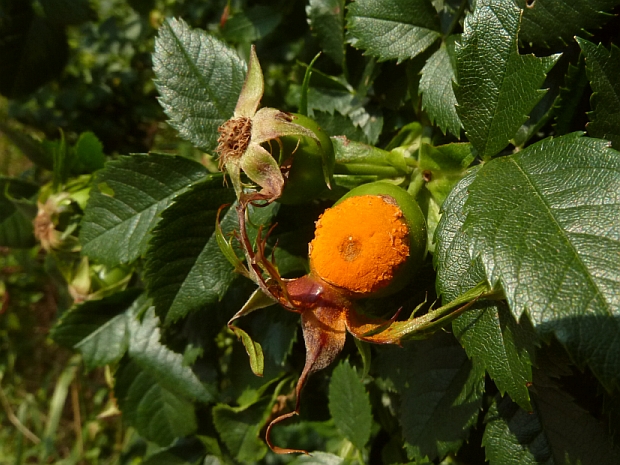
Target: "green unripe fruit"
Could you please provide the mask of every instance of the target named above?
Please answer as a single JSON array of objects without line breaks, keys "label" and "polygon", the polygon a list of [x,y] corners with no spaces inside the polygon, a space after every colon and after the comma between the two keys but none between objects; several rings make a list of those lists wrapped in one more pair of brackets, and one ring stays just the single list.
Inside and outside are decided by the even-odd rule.
[{"label": "green unripe fruit", "polygon": [[[328,188],[326,180],[331,181],[335,163],[335,158],[332,143],[330,139],[314,120],[300,114],[292,114],[292,122],[311,130],[316,136],[318,140],[304,136],[285,136],[280,138],[284,150],[279,155],[279,161],[281,165],[291,164],[282,195],[278,201],[287,204],[299,204],[306,203],[316,198]],[[272,143],[272,147],[278,145]],[[274,147],[276,151],[275,156],[278,149]]]}]

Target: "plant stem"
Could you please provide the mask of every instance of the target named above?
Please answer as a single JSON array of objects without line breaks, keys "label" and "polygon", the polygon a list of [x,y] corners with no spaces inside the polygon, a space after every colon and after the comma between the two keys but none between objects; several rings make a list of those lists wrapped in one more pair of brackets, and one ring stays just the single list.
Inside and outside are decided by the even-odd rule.
[{"label": "plant stem", "polygon": [[42,441],[38,437],[25,426],[13,412],[11,408],[10,404],[1,385],[0,386],[0,402],[2,405],[9,420],[16,428],[19,431],[34,444],[38,444]]},{"label": "plant stem", "polygon": [[459,8],[455,14],[449,27],[445,35],[445,37],[447,37],[452,34],[454,30],[458,24],[461,17],[467,5],[468,1],[469,0],[462,0],[460,5]]}]

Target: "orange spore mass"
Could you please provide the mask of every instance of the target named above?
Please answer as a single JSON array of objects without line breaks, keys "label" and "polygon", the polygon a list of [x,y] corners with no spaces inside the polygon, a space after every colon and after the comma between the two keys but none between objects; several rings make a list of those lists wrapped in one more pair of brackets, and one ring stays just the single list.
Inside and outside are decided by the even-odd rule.
[{"label": "orange spore mass", "polygon": [[316,223],[315,237],[310,245],[310,264],[312,272],[326,282],[360,296],[382,289],[390,283],[401,265],[406,261],[409,254],[409,229],[404,219],[403,214],[392,198],[373,195],[363,195],[349,198],[324,212]]}]

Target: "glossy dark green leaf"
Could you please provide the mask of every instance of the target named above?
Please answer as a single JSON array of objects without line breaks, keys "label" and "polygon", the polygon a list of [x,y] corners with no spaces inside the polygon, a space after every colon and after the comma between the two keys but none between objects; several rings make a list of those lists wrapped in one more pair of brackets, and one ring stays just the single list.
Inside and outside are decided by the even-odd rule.
[{"label": "glossy dark green leaf", "polygon": [[236,408],[223,404],[218,405],[213,408],[213,422],[222,440],[230,452],[238,461],[246,463],[258,461],[264,457],[267,452],[267,446],[259,436],[264,423],[271,408],[271,402],[269,398],[248,406]]},{"label": "glossy dark green leaf", "polygon": [[153,69],[157,78],[155,82],[161,96],[159,100],[170,120],[170,124],[178,131],[180,136],[207,152],[211,152],[216,148],[218,135],[217,128],[225,121],[231,118],[245,78],[246,65],[237,54],[222,42],[203,31],[191,29],[183,20],[169,19],[162,25],[155,43],[155,51],[153,57]]},{"label": "glossy dark green leaf", "polygon": [[419,85],[419,92],[422,97],[422,107],[427,113],[432,123],[436,123],[445,135],[447,130],[458,137],[461,130],[461,122],[456,110],[456,99],[452,85],[456,81],[454,69],[454,44],[457,36],[450,36],[442,43],[440,48],[428,59],[421,72],[421,77]]},{"label": "glossy dark green leaf", "polygon": [[393,383],[401,396],[400,417],[407,453],[410,459],[417,460],[427,456],[431,459],[444,456],[459,449],[462,443],[468,436],[470,428],[475,425],[482,403],[482,396],[484,385],[484,370],[479,364],[470,362],[465,352],[450,334],[438,332],[427,340],[407,344],[404,348],[384,348],[375,363],[380,375]]},{"label": "glossy dark green leaf", "polygon": [[[219,248],[215,232],[215,224],[217,212],[221,205],[232,203],[235,198],[234,191],[224,186],[220,177],[209,179],[192,187],[189,191],[178,197],[172,205],[162,215],[162,220],[153,233],[153,237],[147,254],[146,277],[147,288],[159,315],[165,318],[166,323],[172,322],[205,305],[220,300],[235,277],[234,269]],[[238,225],[236,212],[233,208],[220,218],[222,229],[225,235],[230,234]]]},{"label": "glossy dark green leaf", "polygon": [[620,154],[608,146],[606,141],[581,137],[579,132],[551,140],[546,139],[514,155],[497,159],[485,164],[468,188],[469,196],[465,204],[466,219],[464,229],[471,238],[470,253],[480,257],[490,282],[501,284],[513,313],[518,320],[526,310],[540,333],[554,333],[578,363],[588,364],[603,384],[609,387],[620,382],[620,261],[615,259],[620,252]]},{"label": "glossy dark green leaf", "polygon": [[489,158],[505,148],[526,120],[529,113],[545,93],[540,88],[548,71],[557,60],[558,55],[540,58],[530,55],[519,55],[517,39],[521,13],[511,0],[479,0],[473,13],[467,16],[461,41],[456,47],[456,66],[458,82],[454,89],[458,104],[456,108],[468,138],[483,158]]},{"label": "glossy dark green leaf", "polygon": [[159,326],[159,319],[155,315],[154,309],[152,307],[145,312],[140,322],[133,318],[128,324],[130,332],[128,353],[133,363],[137,364],[140,368],[158,383],[162,388],[179,397],[194,401],[208,402],[213,400],[213,394],[198,378],[191,368],[183,364],[183,355],[172,351],[160,342],[161,336]]},{"label": "glossy dark green leaf", "polygon": [[416,56],[424,51],[440,37],[438,15],[430,0],[359,0],[349,4],[346,18],[347,22],[347,39],[353,47],[364,50],[368,54],[383,60],[395,59],[399,62]]},{"label": "glossy dark green leaf", "polygon": [[620,3],[618,0],[538,0],[534,1],[524,0],[515,0],[516,4],[523,10],[523,21],[520,40],[538,45],[558,46],[570,42],[576,34],[589,35],[585,30],[594,30],[610,20],[613,16],[604,12],[611,12],[612,8]]},{"label": "glossy dark green leaf", "polygon": [[141,436],[162,446],[169,446],[175,438],[191,435],[197,428],[197,421],[194,407],[191,402],[171,391],[159,384],[157,378],[132,361],[124,361],[117,370],[114,391],[125,422],[134,427]]},{"label": "glossy dark green leaf", "polygon": [[344,18],[345,0],[310,0],[306,9],[309,24],[312,31],[317,37],[323,51],[329,57],[337,64],[343,67],[345,66],[345,43]]},{"label": "glossy dark green leaf", "polygon": [[200,440],[194,437],[178,440],[173,445],[148,456],[145,460],[140,463],[143,465],[204,465],[203,460],[206,452],[204,446]]},{"label": "glossy dark green leaf", "polygon": [[87,301],[67,311],[51,330],[51,337],[59,344],[79,350],[82,355],[86,368],[90,369],[119,361],[126,351],[129,345],[129,338],[128,319],[135,315],[139,309],[144,303],[144,299],[137,299],[141,292],[137,289],[130,289],[99,300]]},{"label": "glossy dark green leaf", "polygon": [[620,72],[620,49],[612,43],[610,51],[606,49],[602,44],[596,45],[584,39],[576,38],[585,57],[587,75],[593,91],[591,99],[593,111],[590,115],[591,122],[587,125],[588,133],[592,136],[610,140],[614,149],[620,149],[620,83],[618,79]]},{"label": "glossy dark green leaf", "polygon": [[333,370],[329,388],[329,409],[335,424],[342,435],[353,443],[356,448],[363,450],[370,437],[372,422],[371,407],[368,395],[360,378],[356,371],[346,361],[341,363]]},{"label": "glossy dark green leaf", "polygon": [[159,213],[171,204],[172,199],[187,189],[191,184],[204,178],[208,172],[202,165],[186,158],[166,155],[151,154],[126,157],[107,163],[105,169],[99,172],[95,178],[81,226],[80,237],[84,254],[111,267],[134,261],[144,253],[153,228],[159,220]]},{"label": "glossy dark green leaf", "polygon": [[[507,307],[500,303],[496,305],[489,303],[467,311],[452,323],[454,334],[465,349],[469,357],[475,359],[485,367],[501,393],[507,392],[517,403],[527,410],[531,409],[528,385],[532,380],[532,363],[535,350],[536,337],[527,318],[518,325]],[[469,186],[476,176],[477,168],[463,179],[453,190],[444,203],[442,218],[436,231],[437,245],[434,258],[437,269],[437,290],[442,296],[443,302],[447,303],[486,278],[485,271],[480,259],[472,260],[469,253],[471,239],[463,233],[462,228],[465,218],[463,207],[467,199]]]}]

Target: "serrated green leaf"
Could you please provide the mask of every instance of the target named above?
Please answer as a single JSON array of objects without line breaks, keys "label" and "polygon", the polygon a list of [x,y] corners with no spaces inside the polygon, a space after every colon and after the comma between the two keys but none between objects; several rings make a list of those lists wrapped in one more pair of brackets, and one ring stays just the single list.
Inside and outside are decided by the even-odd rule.
[{"label": "serrated green leaf", "polygon": [[345,0],[310,0],[306,8],[306,12],[311,30],[318,40],[325,54],[341,67],[345,66],[344,18]]},{"label": "serrated green leaf", "polygon": [[357,119],[358,124],[350,117],[342,114],[336,111],[332,114],[325,112],[315,111],[313,117],[324,131],[331,136],[345,136],[352,140],[372,144],[376,143],[383,127],[383,117],[379,114],[372,114],[365,111],[361,112],[361,119]]},{"label": "serrated green leaf", "polygon": [[485,417],[486,426],[484,431],[483,442],[486,458],[491,465],[536,465],[540,464],[553,465],[554,461],[538,415],[534,414],[522,409],[508,397],[495,399]]},{"label": "serrated green leaf", "polygon": [[[234,190],[223,187],[221,178],[208,178],[177,198],[173,204],[162,213],[162,219],[153,233],[153,237],[147,254],[145,280],[149,294],[153,299],[158,315],[168,324],[207,304],[219,301],[223,296],[235,277],[234,269],[218,246],[215,231],[216,212],[222,205],[232,203],[235,198]],[[232,207],[221,219],[220,224],[225,235],[230,234],[238,226],[236,210]]]},{"label": "serrated green leaf", "polygon": [[564,80],[564,84],[560,88],[559,94],[554,104],[554,129],[557,136],[566,134],[583,128],[577,127],[573,127],[575,124],[575,117],[580,110],[580,106],[582,98],[588,86],[588,81],[585,68],[585,62],[581,54],[576,65],[570,64]]},{"label": "serrated green leaf", "polygon": [[468,436],[469,429],[475,424],[482,404],[482,395],[484,388],[484,370],[476,363],[472,364],[463,350],[450,334],[438,332],[427,340],[411,343],[402,348],[387,348],[383,350],[377,360],[376,366],[381,376],[393,382],[401,396],[400,421],[402,425],[407,453],[410,459],[437,458],[456,451]]},{"label": "serrated green leaf", "polygon": [[144,304],[144,299],[137,299],[141,292],[137,289],[131,289],[111,295],[100,300],[87,301],[67,311],[51,330],[51,337],[59,344],[77,349],[81,352],[84,363],[88,370],[101,366],[119,361],[126,351],[129,344],[128,318],[137,313],[136,309]]},{"label": "serrated green leaf", "polygon": [[183,365],[183,355],[172,351],[160,342],[161,336],[158,319],[152,306],[145,313],[140,322],[133,318],[127,323],[130,330],[129,346],[128,352],[133,362],[137,364],[164,388],[177,395],[193,401],[197,400],[205,403],[213,400],[213,394],[201,382],[191,368]]},{"label": "serrated green leaf", "polygon": [[105,168],[96,175],[81,225],[80,236],[84,254],[110,267],[134,261],[144,253],[153,228],[159,220],[159,213],[171,204],[172,199],[187,189],[191,184],[204,178],[209,173],[202,165],[187,158],[167,155],[152,154],[127,156],[107,163]]},{"label": "serrated green leaf", "polygon": [[523,10],[523,19],[520,40],[538,45],[560,46],[571,41],[576,34],[588,34],[585,30],[596,29],[614,17],[603,12],[611,12],[613,7],[619,4],[619,0],[537,0],[533,2],[526,0],[515,0],[516,4]]},{"label": "serrated green leaf", "polygon": [[212,152],[217,145],[218,127],[232,116],[245,78],[246,65],[237,54],[222,42],[203,31],[191,29],[184,21],[176,19],[168,19],[161,27],[155,43],[155,51],[153,55],[153,69],[157,78],[155,82],[161,96],[160,101],[173,126],[183,138],[205,151]]},{"label": "serrated green leaf", "polygon": [[33,246],[35,242],[33,234],[33,227],[32,222],[21,213],[14,203],[15,200],[29,199],[37,193],[39,187],[34,184],[17,179],[0,176],[0,246],[19,248],[25,248]]},{"label": "serrated green leaf", "polygon": [[[502,394],[508,392],[518,404],[527,410],[531,409],[529,392],[527,386],[532,380],[532,363],[535,347],[536,338],[526,318],[518,325],[505,306],[489,304],[483,307],[469,310],[452,323],[454,334],[465,349],[469,357],[475,359],[484,366]],[[469,186],[476,176],[476,168],[456,186],[445,202],[443,215],[436,232],[437,245],[434,258],[437,269],[437,290],[445,304],[486,278],[485,272],[480,259],[472,260],[469,254],[470,238],[461,231],[465,218],[463,207],[467,199]]]},{"label": "serrated green leaf", "polygon": [[175,438],[187,436],[196,431],[197,427],[196,415],[192,403],[159,384],[157,379],[133,361],[126,361],[117,369],[114,391],[125,421],[136,429],[141,436],[162,446],[169,446]]},{"label": "serrated green leaf", "polygon": [[235,43],[250,43],[258,41],[269,34],[278,26],[282,19],[281,13],[273,7],[261,5],[258,5],[241,12],[235,14],[227,20],[222,30],[223,39]]},{"label": "serrated green leaf", "polygon": [[489,158],[507,146],[510,140],[526,120],[529,113],[545,93],[540,88],[548,71],[558,59],[558,55],[540,58],[530,55],[519,55],[517,41],[521,12],[510,0],[479,0],[473,13],[466,18],[461,42],[455,47],[458,84],[454,88],[457,101],[457,111],[468,138],[483,158]]},{"label": "serrated green leaf", "polygon": [[438,15],[430,0],[359,0],[349,4],[347,14],[347,40],[353,47],[365,50],[369,54],[383,60],[395,59],[399,62],[416,56],[424,51],[440,37]]},{"label": "serrated green leaf", "polygon": [[357,449],[363,450],[370,437],[372,421],[371,407],[368,395],[356,371],[349,365],[348,361],[343,361],[333,371],[329,387],[329,409],[335,424],[342,435],[353,443]]},{"label": "serrated green leaf", "polygon": [[601,43],[597,46],[584,39],[576,38],[585,57],[587,75],[593,91],[591,99],[593,112],[589,114],[591,121],[588,125],[588,133],[595,137],[611,140],[614,149],[620,149],[620,83],[618,79],[620,72],[620,49],[612,43],[609,52]]},{"label": "serrated green leaf", "polygon": [[526,309],[540,333],[554,333],[580,365],[587,363],[604,385],[610,387],[620,380],[620,288],[620,261],[616,259],[620,249],[620,155],[602,140],[582,137],[577,133],[551,140],[546,139],[514,155],[497,159],[485,164],[469,187],[469,196],[465,205],[466,219],[463,230],[471,237],[470,254],[480,256],[490,283],[501,282],[513,314],[518,320]]},{"label": "serrated green leaf", "polygon": [[455,80],[454,63],[454,47],[457,36],[453,35],[449,37],[442,43],[440,48],[428,59],[421,72],[419,87],[419,92],[422,97],[422,108],[426,111],[432,122],[437,124],[444,134],[448,131],[459,137],[461,129],[461,122],[456,110],[456,99],[453,88]]},{"label": "serrated green leaf", "polygon": [[264,422],[271,408],[271,402],[269,398],[243,408],[236,408],[221,404],[213,407],[213,422],[222,440],[232,455],[240,462],[254,462],[263,458],[267,451],[267,446],[259,437]]}]

